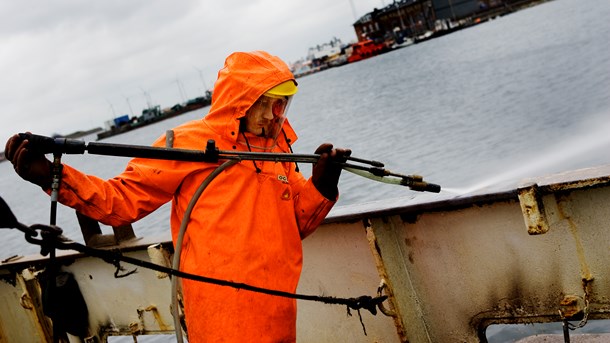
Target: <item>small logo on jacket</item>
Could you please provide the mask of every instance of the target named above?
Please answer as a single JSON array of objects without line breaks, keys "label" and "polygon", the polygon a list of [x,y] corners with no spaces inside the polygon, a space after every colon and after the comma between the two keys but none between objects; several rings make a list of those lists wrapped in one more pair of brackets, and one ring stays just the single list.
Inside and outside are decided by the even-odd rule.
[{"label": "small logo on jacket", "polygon": [[277,179],[282,182],[288,184],[289,182],[288,183],[288,178],[284,175],[277,175]]}]

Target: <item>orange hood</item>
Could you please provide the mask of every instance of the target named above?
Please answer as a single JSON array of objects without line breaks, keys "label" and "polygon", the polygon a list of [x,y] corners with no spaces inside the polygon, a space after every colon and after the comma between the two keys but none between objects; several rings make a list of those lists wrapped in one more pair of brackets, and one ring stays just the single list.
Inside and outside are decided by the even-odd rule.
[{"label": "orange hood", "polygon": [[[224,67],[219,71],[217,80],[214,86],[212,103],[209,113],[205,116],[204,121],[213,131],[230,141],[235,142],[238,136],[239,128],[239,119],[245,116],[247,111],[257,99],[270,89],[281,83],[290,80],[296,81],[288,66],[278,57],[263,51],[254,51],[252,52],[236,52],[227,57]],[[283,125],[283,129],[292,144],[298,137],[286,119]],[[283,147],[283,142],[277,142]]]}]

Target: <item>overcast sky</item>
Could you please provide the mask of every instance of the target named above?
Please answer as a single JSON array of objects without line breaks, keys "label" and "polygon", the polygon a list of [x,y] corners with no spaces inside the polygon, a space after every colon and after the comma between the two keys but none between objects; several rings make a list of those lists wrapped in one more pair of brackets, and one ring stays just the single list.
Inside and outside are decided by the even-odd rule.
[{"label": "overcast sky", "polygon": [[326,42],[336,37],[347,43],[356,39],[352,25],[360,16],[391,2],[387,0],[200,0],[115,0],[93,1],[64,0],[48,1],[21,0],[0,2],[0,73],[2,82],[0,96],[0,151],[4,149],[5,142],[14,133],[28,131],[42,135],[61,134],[103,126],[106,121],[122,114],[139,115],[149,102],[167,107],[202,94],[204,87],[211,88],[226,56],[235,51],[266,50],[282,58],[289,63],[306,56],[309,47]]}]

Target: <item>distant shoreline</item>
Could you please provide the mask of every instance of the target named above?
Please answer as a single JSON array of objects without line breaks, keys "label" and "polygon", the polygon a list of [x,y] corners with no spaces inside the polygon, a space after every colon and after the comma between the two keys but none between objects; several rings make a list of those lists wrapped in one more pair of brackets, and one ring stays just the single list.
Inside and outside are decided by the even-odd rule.
[{"label": "distant shoreline", "polygon": [[55,135],[52,137],[57,138],[59,137],[64,138],[77,138],[98,132],[102,131],[104,129],[100,127],[96,127],[85,131],[81,131],[81,130],[65,135]]}]

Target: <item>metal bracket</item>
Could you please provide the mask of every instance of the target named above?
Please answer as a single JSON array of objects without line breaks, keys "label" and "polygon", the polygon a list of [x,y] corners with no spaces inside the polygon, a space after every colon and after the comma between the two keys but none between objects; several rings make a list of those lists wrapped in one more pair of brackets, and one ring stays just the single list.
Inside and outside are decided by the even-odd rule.
[{"label": "metal bracket", "polygon": [[518,196],[523,216],[528,230],[528,234],[533,235],[543,234],[549,231],[549,227],[544,206],[539,190],[538,185],[535,183],[518,188]]},{"label": "metal bracket", "polygon": [[78,212],[76,214],[83,237],[86,245],[90,247],[103,247],[107,246],[118,245],[122,242],[136,238],[133,229],[131,225],[112,227],[113,231],[113,234],[103,234],[97,221]]}]

